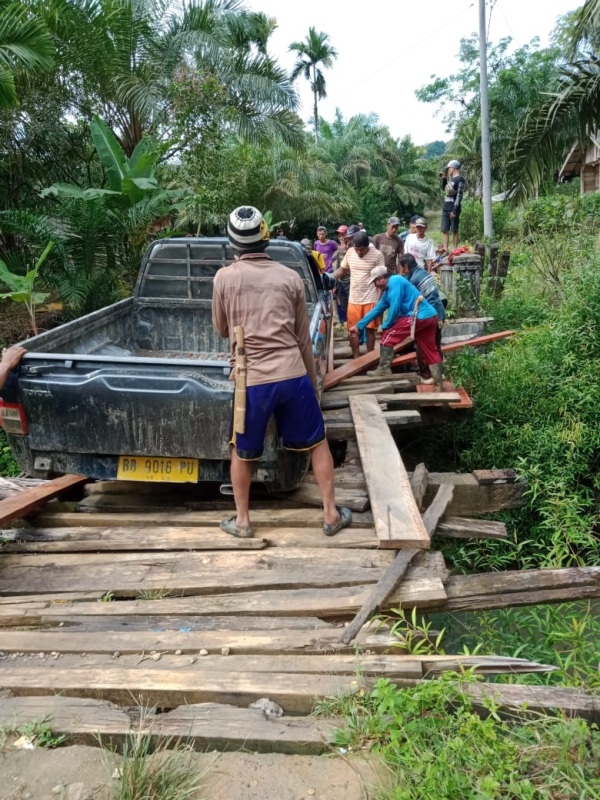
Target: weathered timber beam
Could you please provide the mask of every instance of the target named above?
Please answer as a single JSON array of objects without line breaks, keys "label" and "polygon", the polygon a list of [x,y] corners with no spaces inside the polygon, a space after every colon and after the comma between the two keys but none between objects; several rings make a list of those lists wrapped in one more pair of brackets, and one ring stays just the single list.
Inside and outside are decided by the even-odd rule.
[{"label": "weathered timber beam", "polygon": [[411,491],[408,476],[397,447],[375,398],[371,395],[353,396],[350,401],[362,466],[364,470],[374,523],[381,547],[400,548],[429,548],[430,540]]},{"label": "weathered timber beam", "polygon": [[574,568],[510,571],[451,577],[445,585],[447,601],[436,606],[436,610],[455,611],[476,611],[527,605],[566,602],[574,600],[600,597],[600,567],[572,567]]}]

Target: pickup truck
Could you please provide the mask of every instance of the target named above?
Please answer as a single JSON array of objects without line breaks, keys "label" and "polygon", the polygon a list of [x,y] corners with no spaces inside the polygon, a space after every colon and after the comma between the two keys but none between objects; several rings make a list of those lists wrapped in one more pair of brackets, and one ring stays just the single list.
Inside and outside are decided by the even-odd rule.
[{"label": "pickup truck", "polygon": [[[17,371],[17,402],[0,404],[0,417],[17,463],[25,474],[44,478],[67,473],[83,474],[92,478],[178,482],[216,481],[226,493],[229,487],[229,444],[234,384],[230,379],[230,343],[218,336],[212,325],[212,288],[215,272],[233,261],[234,255],[226,238],[183,238],[155,240],[145,253],[133,296],[21,342],[27,351]],[[267,255],[299,273],[304,283],[320,391],[326,369],[332,326],[331,294],[324,289],[317,263],[297,242],[272,240]],[[296,488],[308,468],[308,456],[283,450],[272,419],[263,456],[255,468],[254,479],[275,492]]]}]

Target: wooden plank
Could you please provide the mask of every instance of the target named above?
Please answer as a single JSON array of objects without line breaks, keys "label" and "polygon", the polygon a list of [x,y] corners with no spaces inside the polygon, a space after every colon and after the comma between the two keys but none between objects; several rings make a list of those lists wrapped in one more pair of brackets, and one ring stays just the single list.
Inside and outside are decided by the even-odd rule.
[{"label": "wooden plank", "polygon": [[[383,418],[390,429],[394,429],[402,427],[414,427],[422,425],[421,414],[416,410],[412,409],[410,410],[405,410],[383,411]],[[338,420],[330,421],[327,416],[328,412],[324,412],[324,417],[326,425],[326,430],[327,438],[332,441],[354,439],[356,435],[354,422],[349,417],[342,421]]]},{"label": "wooden plank", "polygon": [[397,587],[407,571],[411,562],[419,551],[415,549],[405,549],[398,552],[394,560],[385,571],[352,621],[344,631],[339,640],[344,644],[349,645],[355,638],[369,619],[380,610],[389,596]]},{"label": "wooden plank", "polygon": [[[516,332],[512,330],[505,331],[478,337],[464,341],[446,345],[442,345],[441,349],[444,354],[461,349],[466,346],[481,346],[498,341],[513,336]],[[415,353],[407,353],[394,358],[391,366],[398,366],[409,363],[416,359]]]},{"label": "wooden plank", "polygon": [[216,702],[244,707],[265,696],[280,705],[287,713],[308,714],[312,711],[315,701],[340,694],[355,694],[369,682],[354,675],[333,675],[254,673],[249,674],[192,670],[157,670],[140,667],[133,669],[121,669],[117,667],[63,669],[6,669],[2,671],[2,687],[19,696],[46,695],[52,691],[68,697],[86,697],[128,705],[157,706],[163,708],[174,708],[185,703]]},{"label": "wooden plank", "polygon": [[[390,552],[357,549],[327,550],[324,556],[319,549],[282,547],[256,554],[246,550],[235,553],[122,553],[116,564],[112,553],[28,555],[8,555],[4,557],[0,574],[0,592],[5,595],[65,592],[111,591],[115,597],[138,597],[143,592],[156,592],[189,596],[220,591],[225,587],[228,592],[249,590],[337,587],[375,583],[393,558]],[[411,578],[430,575],[428,563],[438,566],[433,556],[412,571]]]},{"label": "wooden plank", "polygon": [[117,563],[111,553],[6,555],[0,568],[0,593],[5,594],[19,594],[36,592],[91,591],[110,588],[118,597],[134,597],[151,590],[188,595],[219,591],[226,587],[228,592],[264,589],[361,585],[378,581],[381,571],[393,557],[391,553],[353,549],[328,549],[325,558],[317,548],[274,548],[268,551],[241,551],[235,552],[215,551],[200,553],[121,553]]},{"label": "wooden plank", "polygon": [[435,532],[435,536],[443,538],[466,538],[489,539],[507,539],[508,535],[505,523],[488,520],[481,520],[458,517],[446,517],[439,524]]},{"label": "wooden plank", "polygon": [[419,463],[410,477],[410,487],[418,509],[421,510],[425,493],[428,485],[428,473],[424,463]]},{"label": "wooden plank", "polygon": [[[157,526],[166,525],[170,527],[197,527],[215,526],[215,532],[223,516],[222,512],[212,511],[134,512],[129,513],[113,512],[52,512],[45,508],[42,513],[34,516],[31,520],[40,527],[106,527],[112,525],[122,527],[144,527],[150,525]],[[263,528],[313,528],[322,527],[322,512],[317,509],[296,509],[272,508],[268,510],[252,510],[251,515],[257,538],[260,538]],[[353,514],[353,526],[360,528],[373,527],[373,519],[370,512]]]},{"label": "wooden plank", "polygon": [[[367,585],[332,588],[280,589],[268,591],[251,591],[198,596],[170,598],[152,601],[136,600],[121,600],[117,602],[72,602],[56,603],[40,602],[0,604],[0,627],[17,626],[29,626],[40,623],[52,624],[52,619],[57,617],[67,625],[69,616],[117,617],[138,616],[197,617],[218,615],[222,617],[299,617],[303,615],[325,619],[336,619],[354,615],[366,600],[371,586]],[[442,580],[438,577],[404,581],[390,599],[386,607],[421,608],[443,608],[446,602],[446,594]]]},{"label": "wooden plank", "polygon": [[600,597],[600,567],[572,567],[574,568],[506,571],[497,573],[486,573],[464,576],[452,576],[446,584],[447,602],[440,605],[436,610],[459,611],[473,611],[576,600]]},{"label": "wooden plank", "polygon": [[378,382],[371,384],[352,386],[348,386],[344,383],[328,390],[324,395],[324,399],[343,396],[347,397],[352,395],[365,394],[388,393],[393,393],[395,388],[395,382],[389,381],[380,378]]},{"label": "wooden plank", "polygon": [[593,723],[600,724],[600,697],[589,694],[581,689],[550,686],[507,684],[490,684],[483,683],[463,685],[463,689],[475,706],[485,711],[488,701],[493,698],[503,712],[545,714],[559,711],[569,717],[582,717]]},{"label": "wooden plank", "polygon": [[30,488],[6,498],[0,501],[0,526],[5,525],[15,519],[25,516],[42,504],[58,496],[67,490],[85,483],[89,479],[85,476],[79,475],[66,475]]},{"label": "wooden plank", "polygon": [[102,528],[31,528],[0,531],[0,538],[4,541],[2,553],[66,553],[97,552],[182,551],[262,549],[268,546],[325,548],[378,548],[378,541],[374,528],[345,528],[334,537],[324,537],[321,528],[281,528],[265,529],[261,538],[238,539],[223,533],[223,538],[229,540],[231,544],[213,536],[214,528],[130,528],[120,527],[101,529]]},{"label": "wooden plank", "polygon": [[458,672],[462,670],[472,669],[477,674],[489,675],[508,674],[528,674],[555,671],[557,666],[541,664],[523,659],[508,657],[478,655],[474,656],[456,655],[423,655],[421,659],[423,670],[423,678],[429,678],[434,677],[448,671]]},{"label": "wooden plank", "polygon": [[[157,652],[197,656],[200,650],[207,650],[205,657],[219,656],[223,666],[233,670],[232,661],[223,662],[222,648],[228,648],[232,656],[262,656],[289,655],[297,659],[309,655],[354,653],[353,649],[340,645],[338,628],[332,627],[317,630],[280,628],[273,630],[233,630],[229,629],[196,631],[108,631],[101,637],[91,633],[55,629],[47,631],[10,631],[0,630],[0,651],[6,653],[50,653],[54,651],[63,654],[113,654],[118,651],[121,655]],[[357,644],[373,653],[400,653],[397,638],[365,628],[358,637]]]},{"label": "wooden plank", "polygon": [[454,491],[452,484],[442,484],[438,489],[438,491],[433,501],[428,507],[423,515],[423,522],[429,536],[433,535],[440,521],[444,515],[452,499]]},{"label": "wooden plank", "polygon": [[[376,367],[379,362],[379,351],[377,347],[374,351],[362,355],[355,359],[352,359],[346,364],[326,374],[324,382],[324,390],[326,391],[337,385],[347,378],[355,376],[371,368]],[[399,345],[395,345],[395,351],[398,352],[403,348]],[[414,358],[414,353],[411,357]]]},{"label": "wooden plank", "polygon": [[[279,493],[272,496],[278,500],[283,497],[305,505],[314,506],[322,509],[323,505],[322,496],[318,487],[316,484],[301,484],[299,488],[291,492],[283,494]],[[369,503],[366,491],[362,493],[355,490],[345,490],[337,487],[335,491],[336,501],[338,505],[349,507],[352,511],[362,512],[368,509]]]},{"label": "wooden plank", "polygon": [[67,736],[69,744],[98,745],[98,737],[118,744],[133,732],[151,732],[153,742],[182,739],[201,751],[240,751],[308,755],[318,755],[329,750],[329,743],[338,724],[334,721],[301,716],[269,718],[259,709],[243,709],[221,704],[187,704],[157,715],[149,713],[133,726],[126,711],[109,702],[85,698],[53,696],[5,698],[0,709],[0,726],[13,726],[46,719],[54,734]]},{"label": "wooden plank", "polygon": [[[43,609],[34,609],[30,604],[26,613],[22,609],[14,615],[0,615],[0,629],[17,625],[25,629],[34,631],[61,630],[80,633],[108,634],[125,631],[129,635],[135,632],[191,632],[225,630],[279,630],[282,626],[281,618],[272,616],[225,617],[214,614],[205,616],[189,615],[180,616],[147,614],[131,616],[124,611],[123,615],[97,616],[90,614],[78,614],[72,610],[73,606],[67,607],[62,615],[59,610],[51,616],[45,615]],[[314,631],[327,628],[339,627],[339,623],[327,622],[313,616],[290,616],[285,618],[285,629]]]},{"label": "wooden plank", "polygon": [[[502,510],[522,507],[525,503],[526,481],[520,480],[513,484],[502,484],[480,485],[472,473],[430,472],[428,476],[428,485],[425,497],[425,503],[431,503],[440,485],[444,483],[451,483],[454,487],[454,497],[448,509],[448,515],[463,517],[477,516]],[[361,468],[344,466],[335,470],[336,486],[361,490],[366,488],[364,473]],[[312,473],[308,473],[304,479],[305,483],[315,482]],[[413,476],[409,471],[409,478]]]},{"label": "wooden plank", "polygon": [[473,470],[472,473],[479,485],[486,485],[500,483],[515,483],[518,479],[518,475],[515,469],[495,469],[491,470]]},{"label": "wooden plank", "polygon": [[356,428],[357,440],[372,510],[375,527],[381,547],[429,548],[430,541],[413,497],[408,478],[400,454],[374,397],[368,395],[350,398],[351,408]]},{"label": "wooden plank", "polygon": [[268,544],[263,538],[237,539],[212,528],[173,528],[159,527],[137,528],[133,527],[91,528],[70,527],[72,528],[33,528],[7,529],[0,531],[3,553],[41,553],[45,552],[64,553],[114,551],[162,550],[168,551],[187,550],[255,550],[264,549]]},{"label": "wooden plank", "polygon": [[[440,392],[436,391],[422,392],[418,391],[416,392],[399,392],[394,394],[384,393],[374,393],[377,401],[390,407],[399,405],[416,407],[434,405],[439,405],[460,403],[461,397],[458,391],[446,391]],[[429,389],[433,388],[428,386]]]},{"label": "wooden plank", "polygon": [[[401,373],[397,373],[385,376],[385,381],[393,383],[396,391],[400,391],[416,385],[420,383],[421,377],[416,373],[412,372],[405,372]],[[376,385],[382,381],[381,377],[373,376],[363,374],[347,378],[340,384],[327,391],[326,396],[332,391],[346,387],[367,386]]]}]

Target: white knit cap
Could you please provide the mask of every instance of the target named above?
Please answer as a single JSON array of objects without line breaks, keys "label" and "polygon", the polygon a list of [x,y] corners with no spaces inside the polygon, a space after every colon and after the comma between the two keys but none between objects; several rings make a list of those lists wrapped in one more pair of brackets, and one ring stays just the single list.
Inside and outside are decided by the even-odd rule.
[{"label": "white knit cap", "polygon": [[265,249],[269,239],[269,229],[260,211],[252,206],[243,206],[235,209],[230,215],[228,220],[227,231],[232,248],[239,251],[248,252],[259,252]]}]

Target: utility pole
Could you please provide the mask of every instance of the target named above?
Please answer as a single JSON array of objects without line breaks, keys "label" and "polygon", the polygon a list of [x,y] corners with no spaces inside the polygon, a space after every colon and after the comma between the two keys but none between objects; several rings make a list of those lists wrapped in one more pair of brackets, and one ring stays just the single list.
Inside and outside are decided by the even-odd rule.
[{"label": "utility pole", "polygon": [[484,0],[479,0],[479,42],[480,64],[480,105],[481,127],[482,175],[482,181],[484,221],[484,236],[490,240],[493,236],[492,204],[491,197],[491,163],[489,129],[490,122],[489,113],[488,87],[487,56],[486,4]]}]

